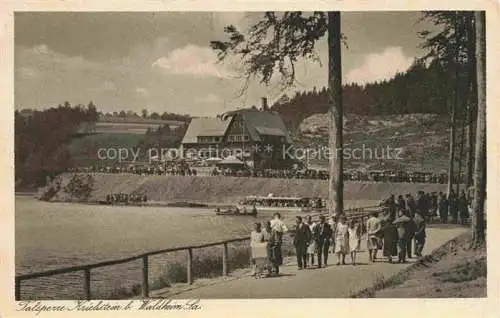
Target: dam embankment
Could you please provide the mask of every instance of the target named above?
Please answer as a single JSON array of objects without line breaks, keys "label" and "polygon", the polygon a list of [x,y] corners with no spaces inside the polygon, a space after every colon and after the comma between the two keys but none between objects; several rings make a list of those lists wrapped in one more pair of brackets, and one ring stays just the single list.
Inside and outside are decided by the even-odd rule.
[{"label": "dam embankment", "polygon": [[[214,204],[231,204],[248,195],[267,195],[272,192],[276,196],[328,197],[328,181],[323,180],[236,177],[214,176],[145,176],[133,174],[118,174],[92,173],[92,184],[90,194],[86,201],[95,202],[105,199],[107,194],[120,193],[137,193],[146,194],[149,201],[168,202],[200,202]],[[418,190],[430,191],[446,191],[446,184],[396,183],[366,182],[346,182],[344,186],[344,200],[380,200],[392,194],[396,195],[410,193],[415,194]],[[64,173],[57,178],[61,183],[61,189],[52,196],[51,201],[71,201],[71,197],[63,189],[70,181],[74,174]]]}]

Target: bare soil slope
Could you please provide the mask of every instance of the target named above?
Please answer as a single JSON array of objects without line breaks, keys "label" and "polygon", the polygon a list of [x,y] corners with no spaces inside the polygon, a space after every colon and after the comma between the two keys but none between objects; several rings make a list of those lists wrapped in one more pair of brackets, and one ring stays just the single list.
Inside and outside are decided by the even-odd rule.
[{"label": "bare soil slope", "polygon": [[487,297],[487,265],[486,248],[475,250],[469,249],[470,241],[470,235],[461,236],[461,237],[446,250],[439,254],[429,261],[425,262],[425,266],[419,266],[410,272],[406,280],[400,284],[374,292],[373,297],[378,298],[467,298]]}]

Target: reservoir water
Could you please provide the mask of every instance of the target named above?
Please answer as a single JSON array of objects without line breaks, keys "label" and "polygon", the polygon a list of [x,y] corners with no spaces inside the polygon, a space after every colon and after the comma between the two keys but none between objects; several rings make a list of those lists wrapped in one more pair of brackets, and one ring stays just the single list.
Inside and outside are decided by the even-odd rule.
[{"label": "reservoir water", "polygon": [[[155,250],[217,241],[248,235],[254,222],[269,220],[271,215],[260,214],[257,218],[243,217],[216,216],[212,210],[204,209],[153,207],[129,207],[89,205],[66,203],[52,203],[42,202],[26,196],[20,196],[16,198],[15,217],[15,252],[16,274],[22,274],[127,257]],[[83,296],[83,273],[73,273],[22,282],[22,298],[57,299],[75,299]],[[141,275],[141,262],[137,261],[121,265],[92,270],[92,293],[105,293],[125,286],[140,283]],[[166,263],[174,258],[184,257],[185,252],[168,255],[151,257],[150,266],[150,274],[153,278],[164,270]],[[373,201],[346,202],[346,206],[365,206],[373,204]],[[285,214],[285,221],[292,222],[295,214]],[[194,254],[199,256],[202,251],[195,250]]]}]

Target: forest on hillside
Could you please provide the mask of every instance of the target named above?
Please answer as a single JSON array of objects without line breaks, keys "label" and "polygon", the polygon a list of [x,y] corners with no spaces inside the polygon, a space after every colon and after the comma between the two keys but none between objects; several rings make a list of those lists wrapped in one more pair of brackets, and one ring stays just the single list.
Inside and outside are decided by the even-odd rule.
[{"label": "forest on hillside", "polygon": [[54,176],[72,166],[72,159],[67,146],[82,124],[96,122],[98,115],[96,107],[91,101],[87,107],[81,105],[71,106],[68,101],[62,105],[41,111],[15,111],[14,129],[15,133],[14,141],[15,145],[15,169],[16,187],[26,185],[37,185],[44,184],[46,177]]},{"label": "forest on hillside", "polygon": [[[40,111],[28,109],[15,110],[15,167],[16,189],[31,189],[45,184],[47,177],[51,178],[60,173],[81,163],[81,157],[75,157],[75,146],[81,148],[76,150],[77,155],[94,158],[97,142],[85,148],[86,142],[78,142],[87,138],[90,143],[95,139],[112,142],[113,138],[104,134],[92,136],[86,136],[79,133],[82,124],[94,124],[103,114],[97,110],[96,106],[91,102],[86,106],[78,104],[73,106],[67,101],[60,105]],[[186,126],[182,126],[176,129],[164,125],[154,130],[150,129],[132,146],[140,148],[158,147],[156,148],[178,147],[184,135]],[[147,110],[143,110],[141,115],[131,112],[121,111],[104,115],[108,117],[155,119],[189,121],[189,116],[169,113],[160,114],[154,113],[148,114]],[[106,144],[107,147],[116,147],[116,144]]]},{"label": "forest on hillside", "polygon": [[[363,85],[355,84],[344,85],[342,93],[344,113],[369,116],[380,115],[392,115],[418,113],[445,114],[449,113],[449,103],[446,99],[450,97],[450,83],[453,75],[439,62],[434,62],[429,65],[420,60],[416,60],[406,72],[397,73],[393,79]],[[284,95],[270,108],[280,113],[288,127],[297,128],[304,119],[312,115],[320,113],[327,113],[329,105],[327,87],[310,91],[297,92],[293,97]],[[460,81],[465,85],[467,80]],[[464,71],[458,73],[466,75]],[[465,65],[460,66],[465,69]]]}]

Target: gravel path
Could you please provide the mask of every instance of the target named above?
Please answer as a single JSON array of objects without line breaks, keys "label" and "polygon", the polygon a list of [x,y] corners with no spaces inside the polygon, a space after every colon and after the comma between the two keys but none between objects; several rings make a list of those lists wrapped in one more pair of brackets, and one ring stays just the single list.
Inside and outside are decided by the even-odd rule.
[{"label": "gravel path", "polygon": [[[219,279],[219,283],[215,281],[211,285],[192,289],[172,296],[168,290],[154,292],[152,297],[159,298],[196,299],[267,298],[345,298],[358,291],[370,287],[378,280],[388,278],[415,262],[415,259],[410,259],[408,264],[389,264],[379,260],[373,264],[368,264],[368,254],[363,243],[362,250],[358,255],[358,266],[351,266],[349,257],[346,259],[347,265],[335,266],[336,259],[331,253],[328,267],[319,269],[315,268],[299,271],[290,257],[281,270],[282,275],[278,278],[256,279],[247,276],[231,279]],[[424,254],[429,254],[434,250],[457,236],[466,232],[467,228],[450,225],[446,226],[436,226],[428,228],[428,241],[424,250]]]}]

